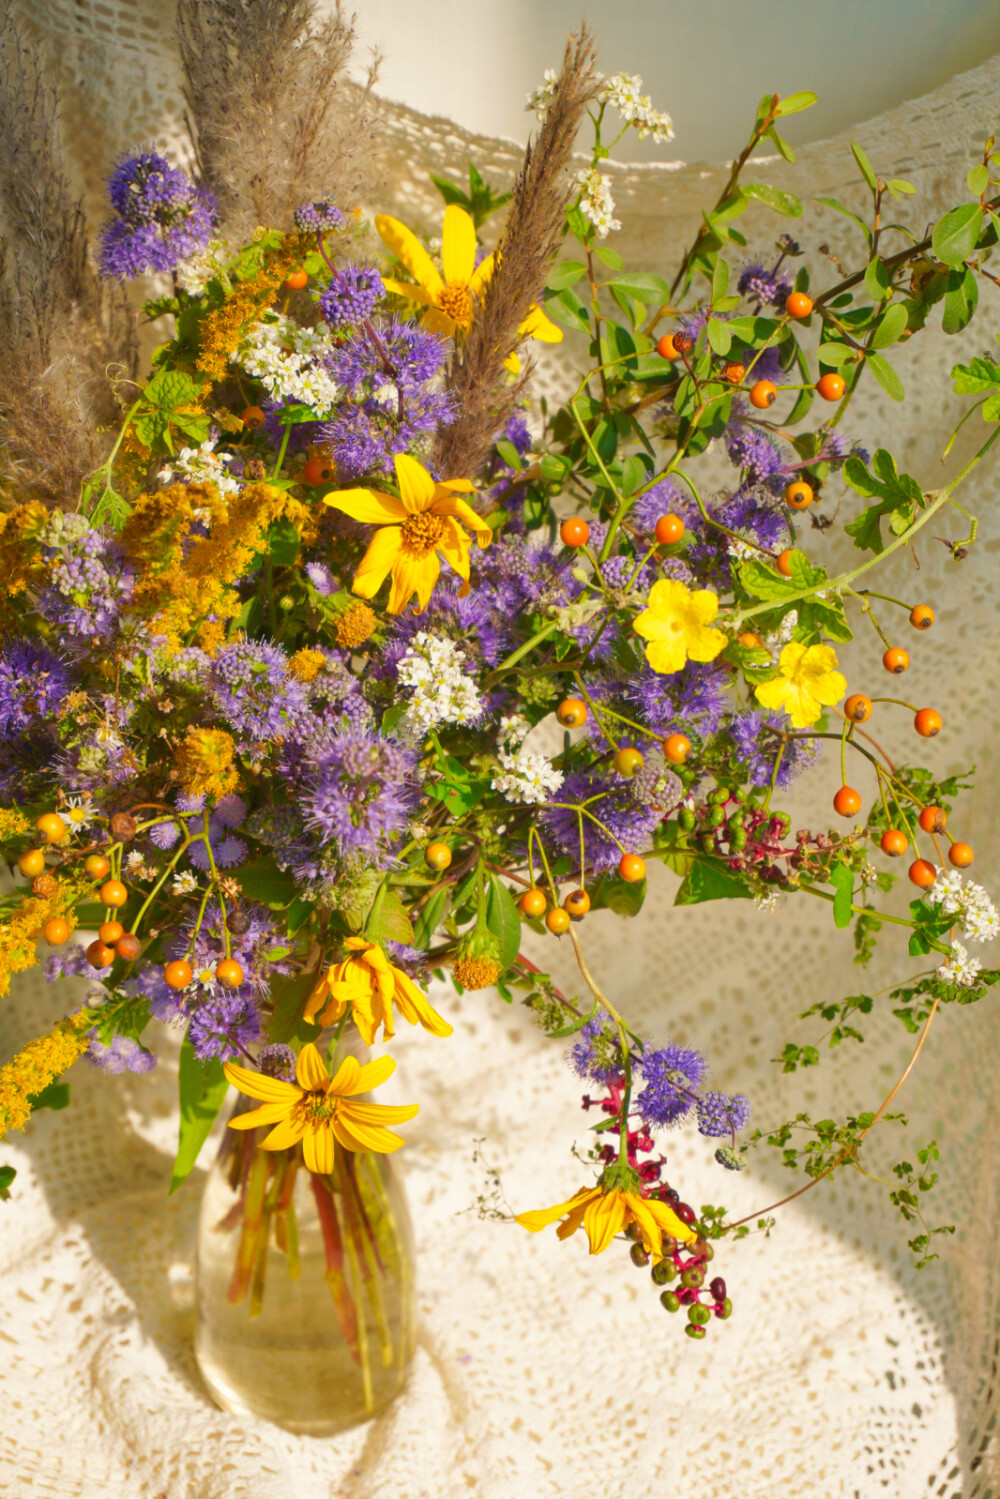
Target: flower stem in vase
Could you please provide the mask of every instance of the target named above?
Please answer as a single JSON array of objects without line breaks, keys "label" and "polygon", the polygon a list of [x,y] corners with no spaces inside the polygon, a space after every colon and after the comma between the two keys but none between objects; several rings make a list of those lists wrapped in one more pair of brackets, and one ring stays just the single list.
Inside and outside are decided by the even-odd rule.
[{"label": "flower stem in vase", "polygon": [[342,1237],[333,1198],[324,1178],[310,1173],[310,1184],[316,1204],[326,1258],[325,1280],[329,1286],[345,1341],[355,1361],[360,1362],[358,1324],[354,1303],[344,1274],[344,1253]]}]

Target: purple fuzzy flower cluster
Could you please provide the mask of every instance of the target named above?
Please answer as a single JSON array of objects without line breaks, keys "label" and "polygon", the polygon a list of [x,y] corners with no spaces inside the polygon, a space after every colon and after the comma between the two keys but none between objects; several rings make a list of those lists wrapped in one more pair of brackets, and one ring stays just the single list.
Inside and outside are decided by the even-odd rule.
[{"label": "purple fuzzy flower cluster", "polygon": [[100,1042],[94,1034],[90,1039],[86,1053],[88,1060],[105,1072],[117,1074],[128,1072],[143,1074],[156,1067],[157,1058],[136,1040],[124,1035],[115,1035],[107,1046]]},{"label": "purple fuzzy flower cluster", "polygon": [[345,213],[331,200],[317,200],[304,203],[296,209],[293,218],[296,228],[303,232],[319,233],[328,231],[335,232],[343,229],[346,222]]},{"label": "purple fuzzy flower cluster", "polygon": [[0,653],[0,737],[8,739],[21,734],[35,722],[57,717],[62,701],[70,690],[71,678],[67,665],[43,644],[27,639],[19,639],[6,646]]},{"label": "purple fuzzy flower cluster", "polygon": [[688,1114],[698,1101],[696,1092],[707,1074],[709,1064],[700,1052],[670,1043],[666,1047],[646,1050],[638,1060],[637,1068],[644,1085],[636,1099],[636,1107],[648,1128],[661,1127],[675,1124]]},{"label": "purple fuzzy flower cluster", "polygon": [[698,1128],[701,1134],[711,1137],[718,1137],[737,1132],[745,1127],[750,1117],[750,1102],[743,1094],[727,1095],[721,1092],[707,1092],[699,1099],[697,1105]]},{"label": "purple fuzzy flower cluster", "polygon": [[[208,823],[208,839],[216,868],[229,868],[239,864],[247,857],[247,845],[242,839],[234,836],[231,830],[243,826],[248,810],[239,796],[232,794],[219,799],[210,813]],[[176,844],[182,833],[182,825],[190,836],[203,833],[205,796],[180,795],[177,799],[178,810],[189,815],[180,820],[157,823],[149,831],[150,841],[160,850],[168,850]],[[191,845],[188,856],[191,863],[202,870],[209,870],[210,862],[204,840]]]},{"label": "purple fuzzy flower cluster", "polygon": [[298,782],[298,803],[302,808],[306,827],[315,831],[321,845],[334,844],[341,858],[358,853],[384,868],[392,844],[405,828],[414,803],[417,752],[398,742],[345,724],[341,729],[331,730],[317,722],[315,729],[286,756],[286,765]]},{"label": "purple fuzzy flower cluster", "polygon": [[117,543],[100,531],[88,529],[57,547],[46,547],[44,553],[49,564],[49,584],[40,595],[38,609],[43,618],[58,629],[64,649],[78,654],[97,641],[108,641],[117,633],[121,613],[131,599],[134,586],[134,575]]},{"label": "purple fuzzy flower cluster", "polygon": [[216,198],[156,152],[123,156],[108,179],[109,198],[117,216],[102,229],[99,256],[101,273],[108,278],[133,279],[141,274],[171,271],[185,258],[205,247],[215,229]]},{"label": "purple fuzzy flower cluster", "polygon": [[783,307],[785,301],[792,289],[792,282],[787,276],[756,262],[748,262],[744,267],[738,280],[737,287],[739,293],[758,308],[762,306]]},{"label": "purple fuzzy flower cluster", "polygon": [[[630,784],[620,777],[609,778],[607,773],[576,771],[567,776],[558,794],[559,801],[569,805],[546,808],[540,818],[546,838],[574,861],[574,879],[579,872],[581,830],[588,874],[606,873],[616,868],[624,851],[637,851],[646,845],[663,815],[657,810],[637,803],[632,795]],[[586,815],[576,809],[586,807]]]},{"label": "purple fuzzy flower cluster", "polygon": [[216,711],[239,738],[240,749],[247,749],[256,744],[285,736],[308,703],[308,690],[303,683],[289,674],[287,658],[280,648],[266,642],[243,639],[219,651],[211,665],[209,685]]},{"label": "purple fuzzy flower cluster", "polygon": [[785,741],[783,754],[781,737],[787,728],[787,720],[780,714],[758,709],[751,709],[733,717],[728,728],[740,759],[746,764],[749,784],[760,787],[770,785],[773,776],[778,789],[787,789],[804,770],[815,764],[821,752],[819,739],[795,738]]},{"label": "purple fuzzy flower cluster", "polygon": [[385,295],[385,288],[376,266],[366,263],[348,263],[333,273],[333,278],[327,288],[319,294],[318,303],[321,314],[331,328],[338,331],[358,325],[370,317],[376,305]]}]

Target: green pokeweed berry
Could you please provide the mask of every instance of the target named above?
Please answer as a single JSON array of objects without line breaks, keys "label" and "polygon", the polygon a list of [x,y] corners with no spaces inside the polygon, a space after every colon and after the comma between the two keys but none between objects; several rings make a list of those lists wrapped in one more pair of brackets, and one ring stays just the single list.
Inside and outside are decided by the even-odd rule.
[{"label": "green pokeweed berry", "polygon": [[741,851],[746,847],[748,840],[748,835],[746,829],[742,827],[737,827],[734,829],[730,829],[728,835],[728,841],[730,849],[737,851]]},{"label": "green pokeweed berry", "polygon": [[666,1290],[661,1293],[659,1300],[662,1306],[668,1311],[673,1313],[679,1311],[681,1304],[679,1296],[674,1292]]},{"label": "green pokeweed berry", "polygon": [[690,1304],[688,1308],[688,1320],[691,1324],[702,1326],[710,1322],[711,1314],[710,1310],[697,1302]]},{"label": "green pokeweed berry", "polygon": [[677,1278],[678,1272],[672,1261],[668,1259],[662,1259],[654,1265],[651,1271],[651,1277],[656,1285],[665,1285]]},{"label": "green pokeweed berry", "polygon": [[725,814],[723,808],[717,804],[709,807],[706,817],[706,826],[713,829],[720,827],[725,821]]},{"label": "green pokeweed berry", "polygon": [[630,1256],[632,1261],[636,1266],[642,1267],[649,1263],[649,1255],[644,1248],[641,1243],[634,1243],[630,1250]]},{"label": "green pokeweed berry", "polygon": [[694,829],[696,821],[694,810],[690,808],[682,807],[678,814],[678,825],[684,831],[688,832]]},{"label": "green pokeweed berry", "polygon": [[700,1339],[706,1336],[706,1327],[689,1324],[684,1329],[686,1334],[693,1339]]},{"label": "green pokeweed berry", "polygon": [[732,1303],[731,1299],[727,1297],[723,1303],[722,1310],[716,1314],[720,1320],[724,1320],[730,1317],[732,1313]]}]

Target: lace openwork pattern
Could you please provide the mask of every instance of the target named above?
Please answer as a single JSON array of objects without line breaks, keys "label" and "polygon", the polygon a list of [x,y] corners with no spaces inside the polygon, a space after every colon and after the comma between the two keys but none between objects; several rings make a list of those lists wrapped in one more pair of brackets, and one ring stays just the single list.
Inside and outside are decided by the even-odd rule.
[{"label": "lace openwork pattern", "polygon": [[[103,1077],[78,1066],[70,1114],[45,1114],[4,1149],[19,1172],[0,1243],[4,1493],[12,1499],[113,1495],[118,1499],[358,1499],[609,1495],[665,1488],[708,1495],[989,1499],[1000,1476],[997,1442],[998,1198],[1000,1123],[995,1071],[1000,1025],[993,1000],[940,1015],[920,1069],[899,1101],[910,1120],[909,1147],[941,1140],[943,1180],[929,1202],[934,1221],[958,1224],[941,1263],[916,1275],[884,1188],[851,1174],[818,1188],[781,1215],[775,1234],[720,1251],[736,1314],[702,1344],[689,1344],[619,1245],[602,1258],[476,1215],[485,1172],[471,1158],[478,1137],[515,1210],[561,1199],[584,1181],[583,1169],[558,1142],[586,1141],[578,1087],[554,1046],[496,998],[438,992],[432,1001],[457,1024],[451,1040],[400,1036],[394,1098],[423,1100],[401,1160],[419,1237],[420,1346],[408,1392],[384,1418],[341,1439],[315,1443],[221,1413],[207,1399],[191,1354],[193,1245],[200,1173],[173,1199],[165,1195],[176,1132],[176,1037],[165,1037],[159,1069],[143,1079]],[[819,998],[880,989],[911,970],[890,937],[872,971],[862,974],[825,909],[671,908],[674,876],[658,872],[644,914],[628,929],[599,913],[583,927],[592,966],[644,1033],[706,1048],[720,1088],[746,1091],[765,1129],[806,1108],[816,1117],[878,1106],[913,1046],[883,1000],[876,1003],[865,1044],[792,1078],[770,1062],[799,1028],[794,1015]],[[124,145],[180,138],[179,81],[166,0],[24,0],[62,75],[68,150],[95,214],[106,163]],[[1000,728],[1000,673],[995,645],[997,539],[989,467],[962,498],[983,520],[987,540],[960,566],[931,538],[889,569],[881,588],[934,601],[940,627],[920,639],[907,685],[942,708],[947,730],[924,751],[934,769],[993,771]],[[930,223],[947,207],[996,120],[1000,57],[854,130],[878,168],[916,184],[915,214]],[[992,342],[989,304],[960,338],[929,332],[895,359],[909,398],[898,408],[874,388],[848,415],[849,435],[870,445],[885,434],[906,470],[934,487],[954,410],[947,369]],[[462,173],[471,156],[490,181],[510,178],[517,148],[392,104],[386,108],[386,185],[379,206],[430,230],[441,206],[427,173]],[[725,178],[721,166],[609,166],[622,232],[614,242],[633,268],[660,270],[677,256]],[[710,1143],[686,1133],[669,1142],[669,1176],[693,1201],[721,1201],[741,1216],[798,1186],[766,1152],[736,1179],[712,1164]],[[757,176],[800,193],[815,189],[861,208],[846,136],[802,149],[798,164],[760,163]],[[25,976],[0,1015],[5,1056],[73,1005],[72,987]],[[803,823],[827,827],[834,769],[820,767],[785,805]],[[854,268],[860,248],[846,219],[816,208],[809,239]],[[996,890],[1000,865],[994,801],[979,800],[976,875]],[[864,635],[843,656],[853,686],[869,680],[883,648]],[[879,1177],[904,1153],[887,1125],[873,1136],[867,1170]],[[745,219],[752,246],[764,250],[786,224],[759,210]],[[562,390],[571,364],[565,344],[540,367],[542,388]],[[907,753],[908,721],[885,718],[886,747]],[[569,953],[558,951],[557,976],[575,988]],[[710,454],[705,469],[724,483],[724,469]],[[837,275],[817,252],[815,276]]]}]

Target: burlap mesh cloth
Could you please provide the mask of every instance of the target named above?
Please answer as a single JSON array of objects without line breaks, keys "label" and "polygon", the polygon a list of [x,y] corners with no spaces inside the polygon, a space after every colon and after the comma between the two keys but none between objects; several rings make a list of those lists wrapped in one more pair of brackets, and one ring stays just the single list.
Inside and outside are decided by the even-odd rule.
[{"label": "burlap mesh cloth", "polygon": [[[173,1199],[165,1196],[176,1133],[176,1037],[158,1030],[159,1068],[147,1078],[107,1077],[79,1063],[69,1113],[46,1114],[3,1149],[18,1169],[13,1201],[0,1211],[0,1385],[4,1418],[0,1492],[12,1499],[334,1499],[460,1499],[688,1492],[706,1496],[934,1496],[981,1499],[996,1493],[997,1181],[996,999],[939,1015],[919,1070],[900,1099],[910,1130],[885,1125],[865,1153],[875,1177],[933,1137],[942,1143],[942,1182],[927,1203],[931,1221],[958,1224],[938,1264],[916,1275],[885,1187],[852,1174],[821,1186],[782,1214],[772,1238],[754,1237],[718,1254],[736,1306],[732,1320],[693,1345],[618,1244],[601,1258],[469,1211],[484,1182],[472,1154],[478,1136],[515,1210],[564,1199],[588,1178],[567,1147],[586,1138],[578,1088],[557,1047],[494,996],[435,994],[434,1001],[457,1025],[449,1042],[408,1031],[392,1047],[401,1064],[384,1101],[421,1101],[400,1158],[418,1231],[420,1344],[408,1391],[384,1418],[330,1442],[302,1439],[219,1412],[207,1398],[192,1357],[192,1248],[201,1172]],[[801,898],[766,916],[744,903],[673,910],[674,877],[655,871],[642,917],[627,926],[597,914],[582,927],[593,968],[645,1034],[705,1047],[719,1087],[746,1091],[764,1128],[807,1108],[817,1117],[878,1106],[913,1047],[882,997],[867,1024],[868,1040],[793,1078],[770,1063],[787,1039],[813,1039],[794,1015],[820,997],[875,991],[918,968],[887,933],[879,960],[863,975],[824,905]],[[997,890],[994,775],[998,724],[995,467],[987,464],[962,497],[984,520],[985,539],[960,566],[925,531],[913,559],[895,559],[880,588],[933,601],[940,623],[927,637],[899,631],[914,659],[906,689],[942,709],[946,731],[919,750],[935,769],[981,768],[976,823],[961,828],[977,846],[976,876]],[[31,13],[54,46],[66,91],[67,143],[93,202],[110,155],[142,139],[169,143],[180,129],[169,5],[160,0],[32,0]],[[877,168],[918,186],[911,219],[930,222],[960,197],[965,172],[998,122],[1000,57],[855,130]],[[844,424],[854,439],[888,442],[903,466],[931,488],[956,409],[947,372],[955,361],[992,346],[1000,297],[984,285],[980,315],[959,339],[930,330],[894,356],[909,398],[898,408],[870,385]],[[662,270],[673,262],[724,179],[719,167],[611,168],[622,233],[613,241],[633,268]],[[463,169],[470,155],[491,181],[509,179],[518,150],[393,105],[386,115],[388,183],[381,205],[428,229],[441,212],[426,173]],[[687,1129],[669,1140],[669,1177],[692,1202],[724,1202],[736,1215],[764,1207],[799,1183],[766,1151],[738,1178],[712,1164],[710,1144]],[[795,167],[773,160],[754,174],[798,192],[821,191],[862,207],[846,137],[804,148]],[[0,1013],[4,1057],[73,1005],[72,987],[24,977]],[[837,770],[830,756],[785,804],[799,821],[825,828]],[[845,219],[819,208],[805,232],[854,268],[862,246]],[[883,647],[869,634],[844,654],[853,687],[872,683]],[[878,735],[900,759],[915,749],[907,714],[880,712]],[[766,247],[787,224],[761,212],[746,218],[752,246]],[[570,952],[550,942],[536,956],[575,988]],[[849,553],[808,532],[805,545],[832,568]],[[565,380],[566,352],[541,373],[550,389]],[[959,536],[962,517],[942,518],[928,530]],[[976,417],[963,451],[984,432]],[[837,274],[813,256],[817,276]]]}]

